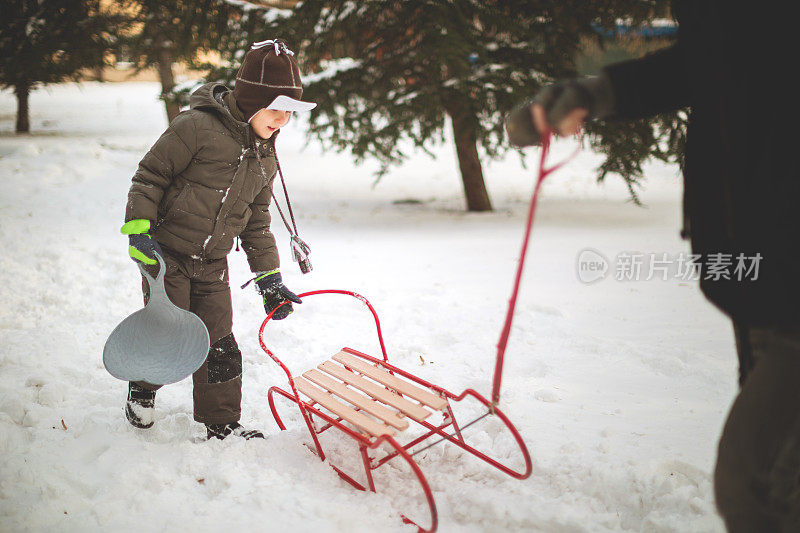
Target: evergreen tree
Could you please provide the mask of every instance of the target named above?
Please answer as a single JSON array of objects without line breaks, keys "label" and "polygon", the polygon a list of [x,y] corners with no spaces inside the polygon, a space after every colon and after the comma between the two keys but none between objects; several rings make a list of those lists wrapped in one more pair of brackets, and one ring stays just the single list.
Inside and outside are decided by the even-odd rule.
[{"label": "evergreen tree", "polygon": [[[273,34],[285,36],[293,46],[298,47],[305,67],[320,71],[306,80],[306,97],[320,105],[311,113],[311,133],[339,150],[350,150],[358,160],[371,157],[381,162],[381,174],[406,157],[401,147],[409,142],[426,152],[431,143],[443,141],[447,116],[453,131],[468,211],[492,210],[483,177],[479,147],[489,159],[501,155],[508,148],[504,138],[503,118],[517,104],[534,94],[542,85],[577,74],[575,63],[583,38],[598,38],[596,27],[613,28],[622,17],[634,25],[664,9],[665,0],[644,3],[633,0],[306,0],[299,4],[289,17],[275,21]],[[607,172],[620,172],[631,186],[641,176],[641,163],[649,157],[675,157],[658,146],[664,135],[677,137],[672,130],[642,121],[634,127],[598,125],[591,130],[591,142],[610,157],[600,170],[601,179]],[[676,125],[676,116],[661,119],[659,126]]]},{"label": "evergreen tree", "polygon": [[[682,167],[688,117],[688,110],[664,113],[651,119],[620,122],[608,122],[594,121],[586,125],[586,137],[595,152],[605,154],[606,158],[598,169],[598,181],[602,181],[609,173],[623,177],[630,192],[632,201],[641,206],[636,189],[642,185],[643,163],[652,157],[668,163],[677,163]],[[676,35],[674,27],[670,29],[670,34],[666,37],[664,25],[654,38],[643,38],[641,34],[648,31],[654,35],[653,28],[641,27],[637,28],[622,24],[622,35],[618,35],[620,28],[613,30],[605,30],[595,38],[595,42],[584,41],[585,53],[581,55],[580,69],[583,74],[596,74],[603,65],[641,56],[672,44]],[[656,12],[662,20],[668,16],[668,11]]]},{"label": "evergreen tree", "polygon": [[634,203],[641,205],[636,188],[642,186],[641,179],[643,175],[642,165],[649,159],[653,158],[669,163],[678,163],[682,170],[688,115],[686,111],[664,113],[654,118],[625,122],[594,122],[586,126],[588,140],[594,151],[605,154],[606,158],[598,170],[598,181],[602,181],[610,174],[616,174],[624,179]]},{"label": "evergreen tree", "polygon": [[252,43],[273,38],[271,22],[279,18],[285,18],[291,15],[291,10],[237,0],[222,0],[233,3],[238,9],[228,17],[225,29],[216,43],[213,61],[193,61],[192,66],[195,70],[207,72],[204,78],[193,83],[180,84],[165,97],[180,106],[188,105],[191,93],[198,87],[209,80],[226,84],[232,88],[235,84],[235,75],[247,50]]},{"label": "evergreen tree", "polygon": [[130,19],[140,30],[122,40],[121,51],[124,57],[131,59],[139,70],[155,66],[160,79],[168,120],[172,120],[179,113],[179,102],[175,99],[176,85],[173,69],[174,64],[181,62],[194,69],[203,69],[207,67],[204,56],[208,54],[214,55],[234,47],[245,48],[242,38],[246,39],[251,32],[256,19],[250,17],[250,11],[260,11],[261,7],[241,1],[211,0],[177,0],[169,3],[158,0],[135,0],[129,2],[131,15]]},{"label": "evergreen tree", "polygon": [[26,133],[30,131],[29,107],[28,101],[30,92],[38,85],[60,82],[70,78],[77,79],[82,69],[103,67],[105,53],[113,43],[113,36],[120,21],[115,17],[100,11],[100,0],[4,0],[3,5],[3,15],[0,24],[0,87],[14,89],[18,104],[16,126],[16,133]]}]

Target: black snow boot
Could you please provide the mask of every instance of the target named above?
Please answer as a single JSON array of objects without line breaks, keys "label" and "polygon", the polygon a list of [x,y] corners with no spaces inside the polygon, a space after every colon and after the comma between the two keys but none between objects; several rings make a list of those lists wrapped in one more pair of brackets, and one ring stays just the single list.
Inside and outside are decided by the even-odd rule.
[{"label": "black snow boot", "polygon": [[231,435],[243,438],[247,440],[255,438],[265,439],[264,435],[259,430],[248,430],[243,427],[237,422],[226,424],[206,424],[208,440],[212,438],[223,439]]},{"label": "black snow boot", "polygon": [[143,388],[129,381],[128,394],[125,409],[126,417],[130,424],[138,428],[145,429],[152,427],[154,423],[154,403],[156,391]]}]

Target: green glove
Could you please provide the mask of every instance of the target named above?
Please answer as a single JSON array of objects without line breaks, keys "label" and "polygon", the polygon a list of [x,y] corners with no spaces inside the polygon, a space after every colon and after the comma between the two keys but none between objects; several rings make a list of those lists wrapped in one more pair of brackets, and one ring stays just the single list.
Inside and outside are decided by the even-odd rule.
[{"label": "green glove", "polygon": [[134,261],[150,265],[154,265],[158,263],[155,257],[155,252],[163,258],[164,255],[158,243],[149,233],[151,224],[150,220],[144,219],[135,219],[124,224],[121,229],[121,233],[129,236],[129,246],[128,251],[130,256]]}]

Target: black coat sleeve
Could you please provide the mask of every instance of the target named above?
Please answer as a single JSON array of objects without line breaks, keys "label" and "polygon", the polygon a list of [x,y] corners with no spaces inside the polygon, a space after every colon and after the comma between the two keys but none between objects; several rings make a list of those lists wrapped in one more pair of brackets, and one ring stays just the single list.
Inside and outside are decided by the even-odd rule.
[{"label": "black coat sleeve", "polygon": [[611,119],[635,119],[648,117],[659,113],[678,109],[691,105],[690,76],[688,72],[683,46],[679,40],[677,44],[635,60],[626,61],[606,66],[604,70],[613,87],[616,104],[616,112]]}]

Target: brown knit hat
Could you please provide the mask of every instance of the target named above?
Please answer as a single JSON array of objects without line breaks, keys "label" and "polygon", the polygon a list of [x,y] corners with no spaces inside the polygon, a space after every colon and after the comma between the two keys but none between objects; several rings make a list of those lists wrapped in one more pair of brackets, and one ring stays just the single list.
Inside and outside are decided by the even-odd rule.
[{"label": "brown knit hat", "polygon": [[290,111],[306,111],[314,108],[316,104],[299,100],[303,91],[298,65],[293,53],[283,40],[277,39],[254,43],[246,54],[237,74],[233,93],[236,101],[248,122],[262,108]]}]

